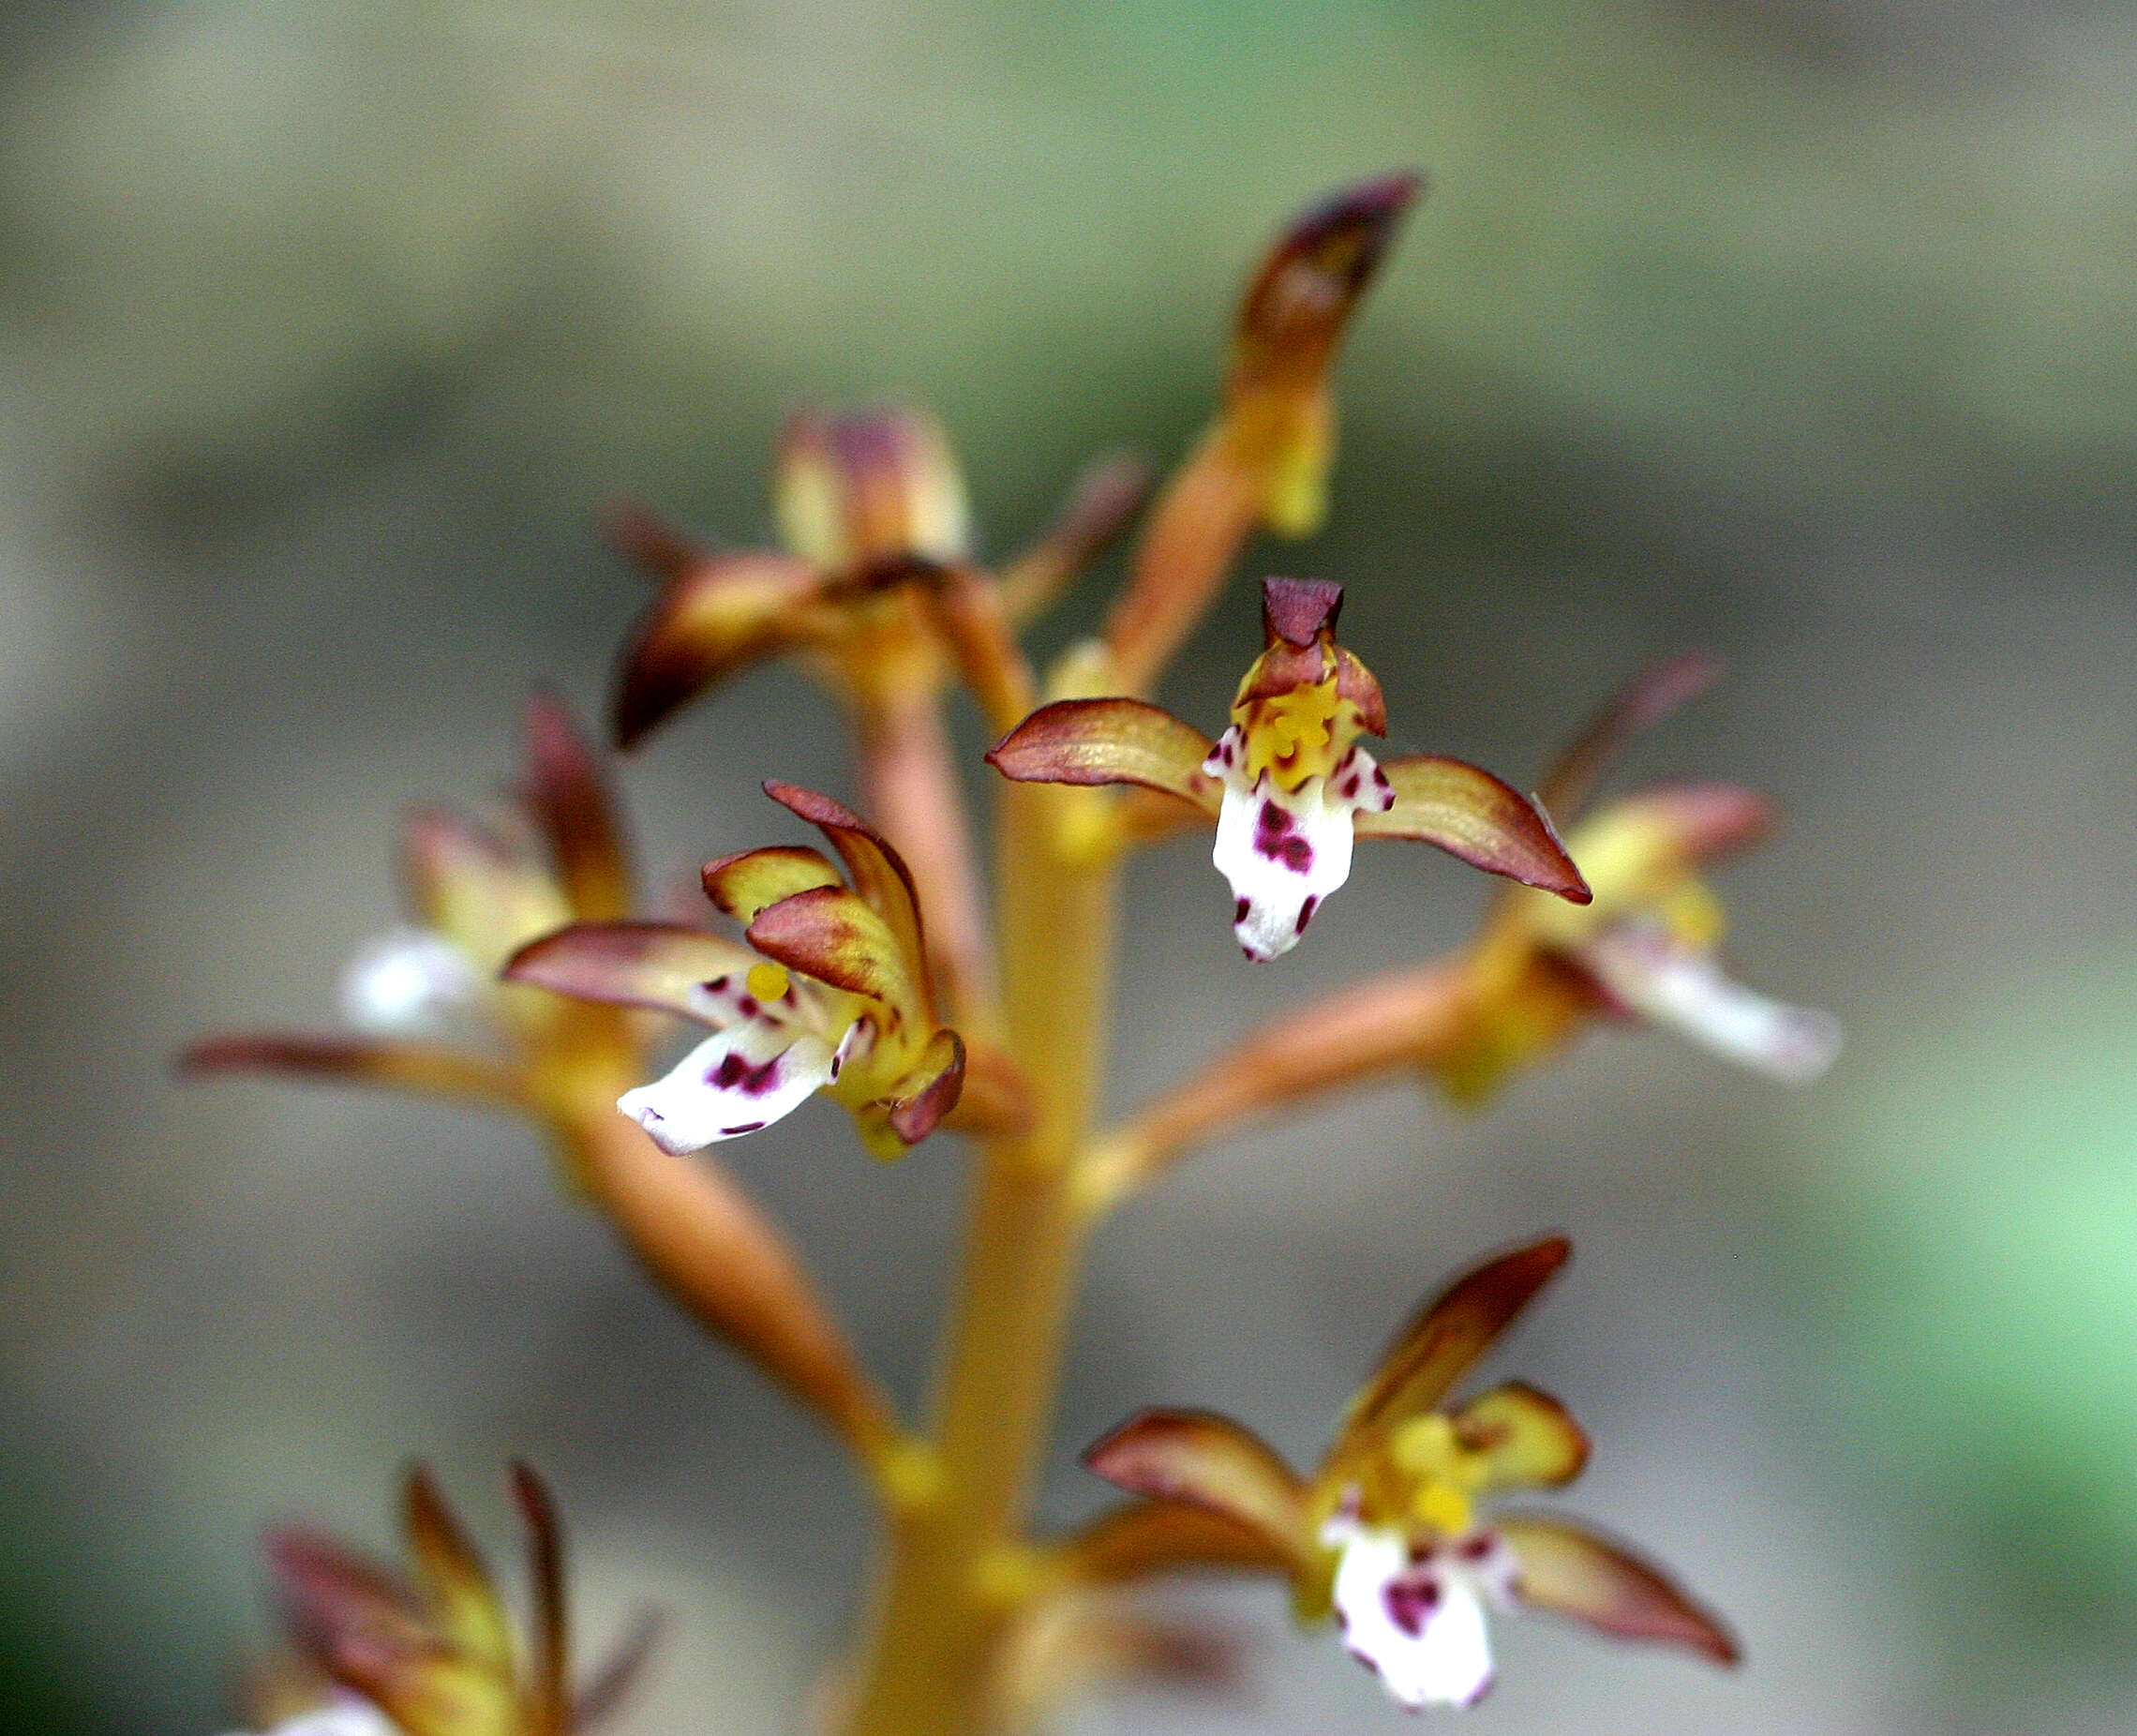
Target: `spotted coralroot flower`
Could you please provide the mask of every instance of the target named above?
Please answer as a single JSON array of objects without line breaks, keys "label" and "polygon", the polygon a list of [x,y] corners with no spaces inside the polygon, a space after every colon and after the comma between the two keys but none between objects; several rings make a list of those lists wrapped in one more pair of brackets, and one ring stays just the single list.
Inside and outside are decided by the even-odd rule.
[{"label": "spotted coralroot flower", "polygon": [[[1333,1614],[1347,1649],[1406,1707],[1473,1705],[1492,1683],[1487,1615],[1538,1608],[1570,1617],[1611,1637],[1681,1645],[1721,1663],[1734,1663],[1738,1648],[1724,1627],[1655,1568],[1572,1519],[1491,1506],[1501,1494],[1571,1482],[1589,1456],[1586,1437],[1557,1399],[1514,1382],[1450,1405],[1454,1386],[1569,1256],[1569,1244],[1554,1237],[1498,1257],[1457,1280],[1427,1306],[1397,1338],[1346,1414],[1335,1443],[1311,1476],[1300,1477],[1268,1444],[1231,1419],[1204,1413],[1146,1411],[1092,1447],[1084,1460],[1096,1473],[1147,1502],[1107,1523],[1113,1549],[1136,1527],[1182,1540],[1182,1559],[1269,1564],[1289,1575],[1303,1619]],[[1199,1536],[1179,1521],[1192,1516],[1205,1527]],[[1208,1534],[1211,1519],[1237,1536]]]},{"label": "spotted coralroot flower", "polygon": [[641,507],[625,508],[611,521],[610,537],[623,556],[666,581],[664,590],[641,619],[623,657],[612,724],[619,746],[632,747],[709,687],[754,661],[789,653],[808,654],[845,690],[864,692],[885,682],[926,685],[938,679],[944,666],[934,605],[951,577],[985,591],[983,602],[1014,619],[1026,617],[1103,551],[1142,502],[1141,469],[1118,459],[1098,463],[1083,477],[1059,521],[1002,574],[999,590],[972,567],[966,489],[940,423],[920,412],[879,410],[841,414],[804,412],[789,420],[776,458],[773,495],[784,548],[718,552],[702,549]]},{"label": "spotted coralroot flower", "polygon": [[852,1113],[867,1147],[877,1157],[896,1158],[932,1130],[958,1102],[964,1082],[965,1046],[935,1015],[913,886],[901,858],[865,822],[830,799],[791,785],[768,782],[766,793],[825,833],[845,872],[814,849],[779,846],[719,859],[703,870],[711,902],[745,927],[746,946],[686,926],[648,922],[577,923],[522,949],[505,969],[506,979],[599,1002],[673,1012],[714,1030],[664,1078],[624,1093],[618,1105],[672,1154],[753,1132],[789,1114],[815,1091],[826,1090]]},{"label": "spotted coralroot flower", "polygon": [[525,942],[574,920],[619,918],[632,905],[632,874],[600,771],[561,705],[538,696],[528,712],[529,780],[514,811],[484,822],[434,807],[411,815],[402,835],[402,865],[412,919],[363,947],[343,977],[341,998],[351,1035],[235,1035],[204,1039],[187,1051],[182,1066],[195,1074],[254,1069],[493,1102],[528,1111],[553,1125],[568,1123],[589,1081],[629,1077],[642,1067],[638,1039],[623,1016],[499,982],[499,968]]},{"label": "spotted coralroot flower", "polygon": [[[1470,973],[1468,1016],[1436,1068],[1457,1097],[1482,1098],[1518,1065],[1563,1040],[1590,1017],[1611,1014],[1672,1030],[1730,1060],[1785,1082],[1801,1083],[1822,1075],[1839,1052],[1841,1029],[1831,1014],[1770,999],[1734,980],[1719,957],[1725,924],[1721,905],[1700,876],[1706,865],[1766,837],[1773,826],[1771,803],[1755,792],[1723,784],[1650,787],[1607,804],[1572,828],[1566,844],[1595,896],[1580,910],[1523,893],[1509,898],[1479,943]],[[1718,671],[1711,660],[1696,653],[1666,662],[1642,675],[1600,713],[1544,786],[1556,811],[1573,816],[1606,757],[1635,730],[1660,718],[1707,685]]]},{"label": "spotted coralroot flower", "polygon": [[1217,742],[1152,704],[1126,697],[1061,700],[1037,711],[992,750],[988,760],[1012,780],[1083,785],[1129,784],[1182,799],[1217,824],[1214,861],[1233,890],[1233,933],[1249,959],[1272,960],[1297,943],[1323,901],[1349,878],[1354,837],[1405,838],[1430,843],[1473,865],[1582,904],[1589,890],[1540,805],[1475,766],[1442,756],[1417,755],[1379,763],[1360,744],[1361,736],[1385,734],[1385,710],[1378,681],[1333,636],[1343,591],[1333,582],[1268,578],[1263,586],[1265,651],[1245,676],[1233,707],[1231,726]]},{"label": "spotted coralroot flower", "polygon": [[835,416],[803,412],[788,423],[776,461],[774,496],[785,550],[703,551],[639,508],[627,509],[611,525],[612,539],[628,558],[666,579],[666,588],[641,620],[624,657],[613,724],[619,745],[633,746],[708,686],[754,660],[790,651],[835,651],[871,635],[897,636],[913,622],[901,584],[916,573],[966,559],[970,528],[964,482],[940,425],[921,412],[883,411]]},{"label": "spotted coralroot flower", "polygon": [[406,1483],[401,1513],[412,1568],[407,1576],[373,1562],[333,1538],[300,1528],[276,1531],[266,1541],[270,1566],[297,1651],[333,1687],[332,1699],[274,1724],[268,1736],[575,1736],[596,1729],[620,1709],[650,1651],[656,1624],[643,1616],[606,1663],[575,1691],[570,1683],[561,1538],[553,1505],[541,1482],[524,1465],[515,1469],[515,1493],[529,1531],[530,1584],[534,1604],[531,1639],[523,1650],[488,1569],[425,1472],[418,1467]]}]

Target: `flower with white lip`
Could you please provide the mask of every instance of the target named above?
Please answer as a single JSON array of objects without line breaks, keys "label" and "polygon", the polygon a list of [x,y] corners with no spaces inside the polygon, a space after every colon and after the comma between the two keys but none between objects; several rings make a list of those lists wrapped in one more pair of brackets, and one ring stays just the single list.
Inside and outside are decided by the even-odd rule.
[{"label": "flower with white lip", "polygon": [[[1577,910],[1554,900],[1516,892],[1494,915],[1472,956],[1463,1028],[1431,1065],[1457,1098],[1480,1100],[1520,1065],[1563,1041],[1595,1016],[1614,1016],[1668,1029],[1739,1065],[1791,1085],[1816,1080],[1831,1065],[1841,1048],[1842,1029],[1831,1014],[1767,997],[1733,979],[1720,956],[1726,924],[1722,906],[1700,875],[1710,863],[1767,838],[1774,824],[1771,803],[1756,792],[1726,785],[1675,785],[1634,792],[1569,826],[1567,846],[1594,892],[1592,902]],[[1636,730],[1656,721],[1710,683],[1717,671],[1712,660],[1695,654],[1670,660],[1644,673],[1606,707],[1543,785],[1553,810],[1573,820],[1607,757]]]},{"label": "flower with white lip", "polygon": [[501,965],[526,942],[575,920],[620,918],[632,907],[631,872],[601,771],[560,704],[537,696],[526,716],[530,777],[516,809],[481,821],[441,808],[420,808],[409,817],[402,834],[402,866],[411,918],[362,947],[343,975],[339,995],[351,1035],[220,1035],[193,1044],[183,1064],[193,1074],[261,1070],[319,1080],[370,1084],[525,1110],[572,1145],[590,1094],[613,1080],[608,1095],[643,1069],[641,1035],[626,1016],[498,981]]},{"label": "flower with white lip", "polygon": [[574,1691],[565,1649],[563,1551],[559,1522],[545,1488],[526,1466],[516,1466],[513,1489],[529,1534],[529,1582],[535,1605],[530,1645],[520,1646],[494,1578],[423,1468],[414,1469],[405,1485],[401,1515],[412,1571],[405,1576],[322,1534],[302,1529],[277,1530],[267,1538],[266,1554],[295,1647],[312,1672],[333,1684],[333,1700],[276,1722],[265,1736],[582,1736],[610,1718],[622,1704],[650,1649],[658,1624],[644,1614],[605,1663]]},{"label": "flower with white lip", "polygon": [[1150,1569],[1209,1563],[1260,1565],[1287,1575],[1302,1619],[1334,1616],[1348,1652],[1377,1674],[1403,1707],[1473,1705],[1492,1681],[1487,1613],[1544,1608],[1616,1637],[1683,1645],[1723,1664],[1736,1661],[1736,1645],[1722,1625],[1665,1577],[1619,1545],[1567,1519],[1525,1512],[1479,1513],[1479,1502],[1516,1489],[1562,1486],[1579,1474],[1589,1454],[1585,1435],[1556,1399],[1514,1382],[1448,1408],[1448,1393],[1568,1257],[1569,1244],[1555,1236],[1492,1260],[1447,1287],[1402,1332],[1348,1411],[1336,1441],[1312,1476],[1303,1477],[1242,1425],[1205,1412],[1143,1412],[1086,1452],[1086,1465],[1144,1501],[1098,1522],[1083,1553]]},{"label": "flower with white lip", "polygon": [[1263,585],[1265,650],[1240,684],[1228,729],[1216,743],[1155,706],[1127,697],[1063,699],[1035,711],[987,756],[1002,774],[1020,782],[1139,786],[1189,802],[1218,826],[1213,861],[1233,890],[1233,932],[1249,959],[1271,960],[1297,943],[1323,901],[1347,880],[1356,836],[1414,839],[1432,844],[1473,865],[1581,904],[1589,891],[1540,806],[1484,771],[1453,758],[1417,755],[1377,764],[1359,738],[1385,732],[1385,710],[1378,681],[1333,636],[1343,591],[1332,582],[1269,578]]},{"label": "flower with white lip", "polygon": [[761,1130],[823,1089],[849,1109],[871,1153],[895,1159],[928,1133],[958,1102],[964,1085],[965,1046],[935,1015],[913,884],[898,854],[859,817],[828,798],[788,784],[768,783],[766,793],[824,831],[845,871],[814,849],[777,846],[724,858],[706,866],[703,884],[714,904],[746,927],[746,947],[691,927],[651,922],[579,923],[534,942],[511,959],[505,979],[588,1000],[676,1013],[713,1030],[665,1077],[624,1093],[617,1105],[670,1153],[687,1152]]}]

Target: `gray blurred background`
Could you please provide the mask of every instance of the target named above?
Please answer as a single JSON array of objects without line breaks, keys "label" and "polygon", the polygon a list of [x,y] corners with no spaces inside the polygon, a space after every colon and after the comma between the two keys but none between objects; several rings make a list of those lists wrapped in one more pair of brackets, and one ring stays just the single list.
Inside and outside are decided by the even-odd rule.
[{"label": "gray blurred background", "polygon": [[[1852,1043],[1828,1082],[1791,1094],[1655,1038],[1599,1037],[1472,1119],[1397,1084],[1211,1151],[1104,1235],[1075,1342],[1047,1509],[1067,1518],[1098,1500],[1071,1449],[1144,1401],[1221,1405],[1305,1458],[1395,1320],[1440,1276],[1514,1236],[1562,1225],[1581,1253],[1504,1364],[1564,1395],[1598,1442],[1572,1505],[1651,1546],[1738,1621],[1751,1661],[1739,1675],[1504,1624],[1502,1686],[1466,1728],[1488,1732],[2126,1732],[2137,1628],[2137,709],[2130,473],[2137,427],[2137,34],[2124,7],[1862,0],[1577,5],[1177,0],[987,7],[975,0],[496,6],[102,2],[0,13],[0,830],[7,1125],[0,1387],[0,1694],[9,1729],[212,1733],[236,1661],[269,1634],[252,1548],[263,1521],[302,1512],[381,1544],[396,1467],[427,1454],[501,1554],[511,1537],[501,1464],[525,1452],[560,1486],[592,1639],[646,1598],[674,1611],[673,1637],[633,1731],[776,1731],[852,1617],[863,1514],[839,1459],[777,1399],[666,1315],[516,1125],[388,1100],[246,1081],[179,1089],[168,1057],[203,1028],[325,1025],[341,961],[392,918],[391,828],[412,799],[479,800],[511,771],[517,703],[541,680],[591,708],[644,587],[599,550],[595,510],[627,489],[724,538],[763,538],[766,444],[797,401],[927,400],[959,439],[990,549],[1013,547],[1087,454],[1123,441],[1169,460],[1203,418],[1241,273],[1282,215],[1336,183],[1413,163],[1436,182],[1349,344],[1335,517],[1322,538],[1249,561],[1349,583],[1348,637],[1387,684],[1397,740],[1532,774],[1571,720],[1644,657],[1699,642],[1727,655],[1729,683],[1639,749],[1630,774],[1735,777],[1777,792],[1789,831],[1723,881],[1746,976],[1844,1016]],[[1289,998],[1460,937],[1481,888],[1437,856],[1363,875],[1280,968],[1241,965],[1201,846],[1182,842],[1137,865],[1115,1094],[1127,1105]],[[823,1105],[730,1151],[805,1247],[887,1378],[918,1392],[960,1186],[954,1143],[880,1169]],[[754,791],[765,774],[851,790],[824,704],[790,671],[759,672],[655,741],[621,780],[664,884],[710,854],[799,834]],[[1376,1686],[1260,1589],[1203,1599],[1254,1646],[1251,1678],[1229,1701],[1129,1695],[1084,1714],[1084,1731],[1394,1729]],[[1244,585],[1201,637],[1168,696],[1207,722],[1256,641]],[[1097,618],[1098,582],[1047,628],[1056,645]]]}]

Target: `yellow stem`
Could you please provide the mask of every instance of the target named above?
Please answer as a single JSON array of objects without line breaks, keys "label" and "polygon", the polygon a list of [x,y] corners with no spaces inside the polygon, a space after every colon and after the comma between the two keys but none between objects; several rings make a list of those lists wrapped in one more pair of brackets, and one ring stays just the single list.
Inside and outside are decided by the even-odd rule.
[{"label": "yellow stem", "polygon": [[1045,1446],[1085,1222],[1068,1186],[1099,1087],[1114,921],[1115,869],[1076,846],[1107,792],[1017,784],[1002,791],[1000,879],[1006,1042],[1033,1086],[1036,1114],[1027,1134],[986,1145],[977,1167],[969,1240],[934,1398],[934,1440],[941,1474],[934,1500],[894,1516],[868,1641],[845,1726],[848,1736],[961,1736],[982,1727],[1003,1625],[1017,1603],[1034,1481]]}]

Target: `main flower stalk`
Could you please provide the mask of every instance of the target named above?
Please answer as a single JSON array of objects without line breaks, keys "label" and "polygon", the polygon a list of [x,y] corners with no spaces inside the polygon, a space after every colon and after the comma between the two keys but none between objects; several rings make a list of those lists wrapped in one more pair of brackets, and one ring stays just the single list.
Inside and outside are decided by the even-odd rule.
[{"label": "main flower stalk", "polygon": [[1012,786],[1000,805],[997,890],[1006,1045],[1032,1089],[1029,1130],[984,1145],[976,1166],[962,1275],[940,1360],[929,1432],[936,1459],[933,1484],[891,1518],[867,1638],[844,1727],[850,1736],[947,1736],[984,1726],[1000,1638],[1027,1584],[1029,1508],[1048,1432],[1086,1222],[1074,1180],[1102,1081],[1105,1010],[1113,968],[1117,869],[1079,846],[1102,791]]}]

